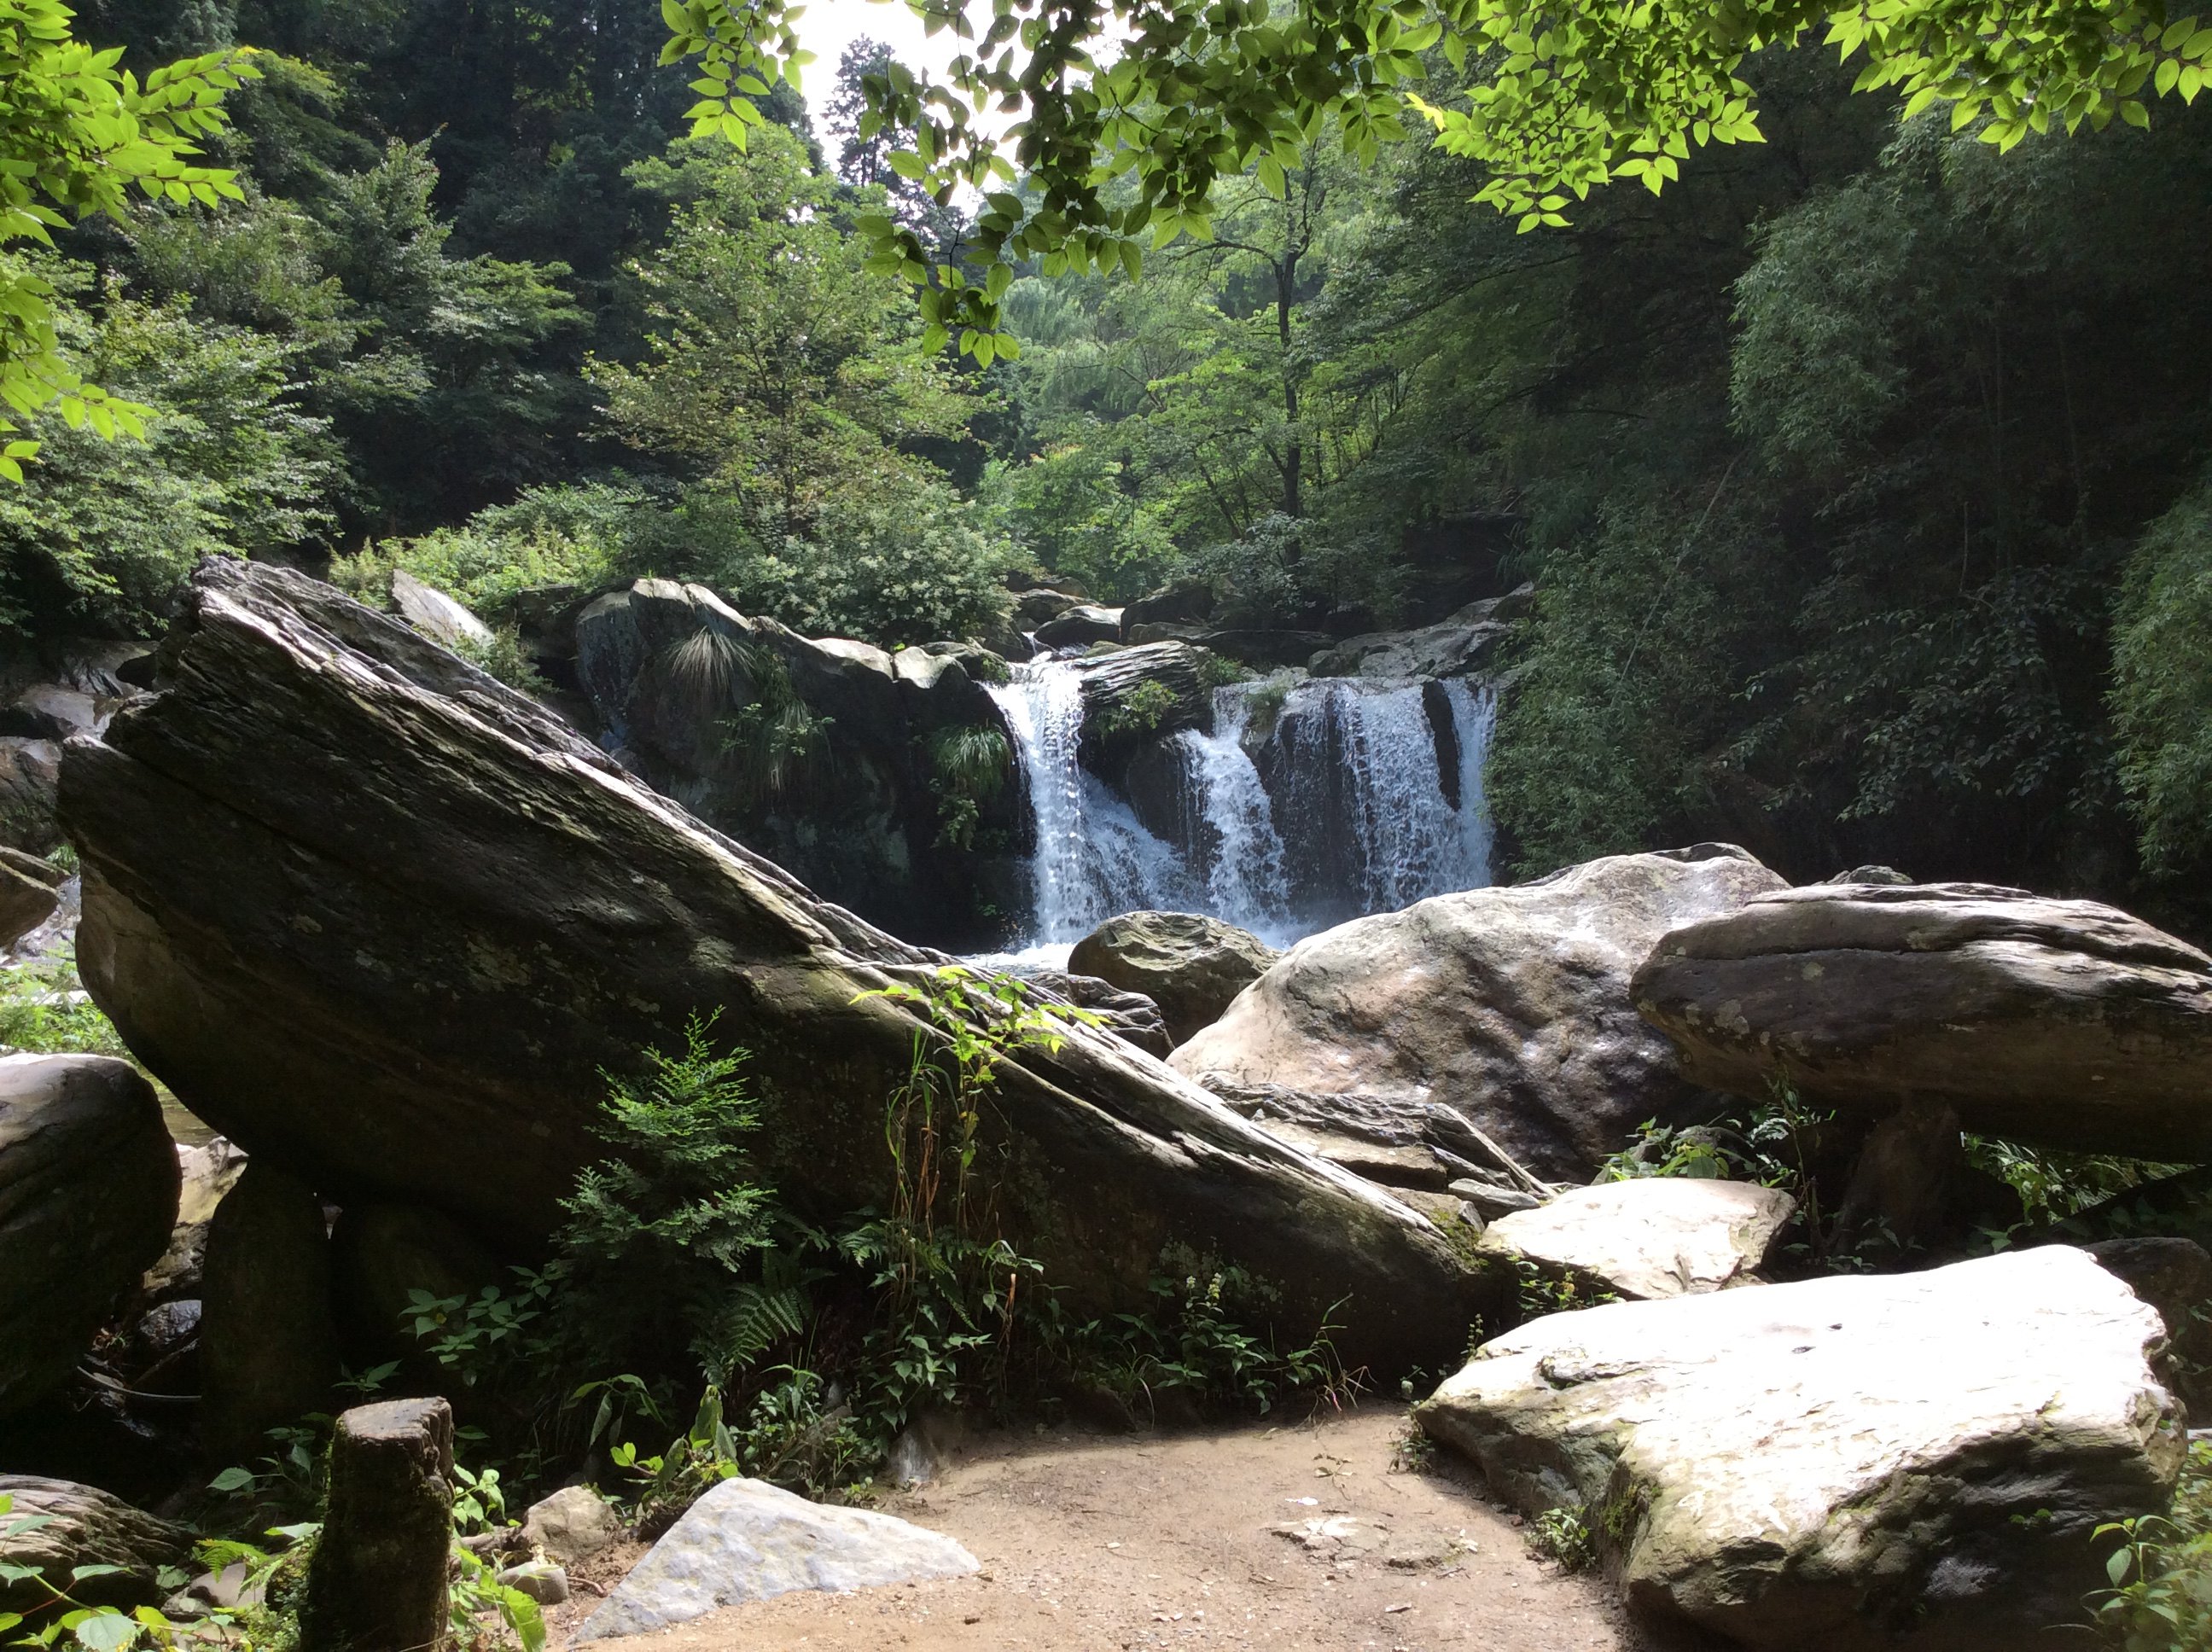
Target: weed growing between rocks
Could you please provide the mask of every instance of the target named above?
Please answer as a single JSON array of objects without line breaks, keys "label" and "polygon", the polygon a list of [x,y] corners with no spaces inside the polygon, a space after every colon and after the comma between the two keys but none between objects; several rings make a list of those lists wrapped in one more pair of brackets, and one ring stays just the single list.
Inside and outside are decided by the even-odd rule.
[{"label": "weed growing between rocks", "polygon": [[1527,1541],[1531,1552],[1555,1563],[1569,1574],[1587,1570],[1597,1559],[1595,1538],[1582,1506],[1560,1505],[1539,1514],[1528,1527]]},{"label": "weed growing between rocks", "polygon": [[2121,1540],[2106,1564],[2113,1588],[2091,1600],[2095,1619],[2121,1652],[2203,1652],[2212,1648],[2212,1441],[2193,1440],[2168,1515],[2143,1516],[2099,1527],[2097,1536]]},{"label": "weed growing between rocks", "polygon": [[1178,700],[1174,689],[1162,681],[1148,680],[1139,683],[1097,720],[1097,731],[1103,736],[1151,733],[1177,708]]},{"label": "weed growing between rocks", "polygon": [[1011,771],[1012,754],[1006,735],[997,728],[981,725],[968,725],[940,730],[930,738],[931,791],[937,799],[939,826],[936,846],[966,850],[972,848],[981,808],[1002,791]]},{"label": "weed growing between rocks", "polygon": [[887,1101],[883,1128],[892,1171],[883,1206],[817,1225],[785,1206],[751,1151],[763,1119],[739,1051],[716,1046],[711,1017],[691,1022],[682,1052],[651,1052],[642,1080],[611,1079],[601,1132],[614,1155],[581,1175],[551,1262],[466,1298],[416,1293],[406,1327],[449,1377],[465,1437],[518,1485],[550,1484],[580,1464],[618,1478],[646,1535],[663,1528],[719,1479],[747,1474],[819,1497],[865,1497],[902,1431],[927,1412],[1035,1412],[1075,1403],[1126,1423],[1210,1410],[1266,1411],[1295,1392],[1340,1400],[1354,1386],[1324,1333],[1306,1346],[1283,1351],[1261,1332],[1274,1294],[1263,1280],[1188,1251],[1164,1253],[1144,1309],[1079,1320],[1066,1311],[1042,1264],[1004,1236],[999,1193],[1006,1169],[991,1120],[1000,1061],[1029,1043],[1055,1044],[1092,1013],[1045,1000],[1018,980],[946,965],[921,984],[899,983],[874,993],[911,1006],[921,1023],[908,1075]]}]

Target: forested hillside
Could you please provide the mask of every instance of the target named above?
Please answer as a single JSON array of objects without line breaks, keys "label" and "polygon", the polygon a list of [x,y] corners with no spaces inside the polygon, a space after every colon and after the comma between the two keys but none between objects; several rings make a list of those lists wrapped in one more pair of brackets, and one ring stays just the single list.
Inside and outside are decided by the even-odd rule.
[{"label": "forested hillside", "polygon": [[684,137],[684,71],[656,68],[665,27],[647,0],[535,8],[444,0],[296,6],[153,0],[88,8],[82,30],[145,64],[236,41],[263,49],[212,158],[242,170],[246,199],[93,222],[33,258],[64,296],[63,334],[91,379],[156,410],[145,440],[106,440],[41,416],[42,457],[0,500],[0,617],[20,638],[155,633],[193,562],[211,550],[297,563],[364,591],[401,562],[499,618],[524,588],[655,573],[706,580],[746,611],[889,644],[987,634],[1003,623],[1008,569],[1048,570],[1115,602],[1196,575],[1255,622],[1350,630],[1425,621],[1531,578],[1537,592],[1492,760],[1490,797],[1516,871],[1700,836],[1736,841],[1801,879],[1859,863],[2127,898],[2185,926],[2212,847],[2212,500],[2205,481],[2212,324],[2197,299],[2212,249],[2212,116],[2164,104],[2154,123],[1995,151],[1937,112],[1909,123],[1810,51],[1768,66],[1762,143],[1705,155],[1661,197],[1617,185],[1534,234],[1476,203],[1477,164],[1406,143],[1364,165],[1324,133],[1285,175],[1231,181],[1205,244],[1176,243],[1131,279],[1023,277],[1006,297],[1018,361],[927,352],[910,290],[866,267],[854,220],[885,208],[948,255],[967,233],[961,209],[923,197],[857,130],[862,52],[846,64],[840,131],[815,132],[787,87],[746,153]]}]

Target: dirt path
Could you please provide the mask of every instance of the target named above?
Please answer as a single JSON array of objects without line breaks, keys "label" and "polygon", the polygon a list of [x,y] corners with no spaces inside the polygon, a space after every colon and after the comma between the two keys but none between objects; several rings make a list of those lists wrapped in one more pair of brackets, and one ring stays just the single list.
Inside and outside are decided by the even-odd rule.
[{"label": "dirt path", "polygon": [[[1395,1447],[1407,1430],[1401,1408],[1371,1405],[1355,1414],[1317,1423],[1224,1432],[1100,1438],[1067,1429],[1041,1436],[985,1438],[926,1490],[887,1502],[886,1509],[960,1539],[983,1564],[980,1576],[844,1595],[799,1594],[728,1610],[659,1636],[592,1643],[610,1652],[786,1652],[939,1651],[1246,1647],[1394,1652],[1640,1652],[1645,1644],[1598,1584],[1562,1576],[1528,1555],[1521,1530],[1455,1477],[1393,1471]],[[578,1623],[595,1601],[564,1607],[556,1630]],[[1318,1529],[1310,1541],[1271,1529],[1310,1522]]]}]

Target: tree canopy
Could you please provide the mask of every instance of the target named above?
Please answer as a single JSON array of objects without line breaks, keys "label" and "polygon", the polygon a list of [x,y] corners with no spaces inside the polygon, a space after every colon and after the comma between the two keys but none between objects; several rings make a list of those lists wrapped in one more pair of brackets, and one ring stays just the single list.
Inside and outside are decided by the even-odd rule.
[{"label": "tree canopy", "polygon": [[[0,399],[20,417],[54,403],[71,428],[86,424],[103,434],[142,429],[144,409],[86,383],[60,347],[51,282],[6,251],[15,242],[52,246],[52,230],[96,214],[119,216],[134,191],[149,198],[210,204],[240,194],[231,172],[193,164],[198,142],[221,129],[221,98],[257,72],[237,52],[216,51],[155,69],[142,79],[120,65],[121,47],[97,51],[70,36],[71,11],[56,0],[0,0]],[[37,442],[20,438],[0,446],[0,476],[20,482],[22,461],[36,452]],[[16,433],[16,423],[0,414],[0,437]]]},{"label": "tree canopy", "polygon": [[[866,78],[863,137],[886,128],[911,141],[890,164],[947,201],[962,186],[983,192],[965,269],[939,262],[911,227],[884,213],[864,222],[879,267],[928,287],[923,305],[933,342],[949,336],[985,362],[1018,345],[1002,326],[1001,301],[1024,260],[1040,260],[1045,274],[1140,269],[1145,250],[1212,234],[1216,184],[1248,170],[1279,195],[1304,148],[1327,129],[1346,153],[1370,161],[1382,142],[1404,137],[1408,104],[1434,125],[1441,145],[1485,168],[1476,197],[1516,216],[1522,228],[1564,224],[1569,202],[1618,177],[1662,188],[1695,146],[1761,141],[1757,93],[1740,72],[1754,52],[1796,44],[1814,28],[1861,68],[1855,88],[1897,88],[1912,112],[1939,100],[2000,149],[2053,127],[2148,123],[2144,92],[2194,99],[2205,81],[2212,28],[2148,0],[1312,0],[1294,8],[1237,0],[914,0],[933,31],[949,30],[964,44],[941,83],[895,64]],[[663,0],[671,60],[697,58],[694,128],[742,140],[763,118],[756,101],[805,64],[784,0]],[[1463,107],[1438,106],[1414,93],[1437,56],[1454,71],[1473,70]]]}]

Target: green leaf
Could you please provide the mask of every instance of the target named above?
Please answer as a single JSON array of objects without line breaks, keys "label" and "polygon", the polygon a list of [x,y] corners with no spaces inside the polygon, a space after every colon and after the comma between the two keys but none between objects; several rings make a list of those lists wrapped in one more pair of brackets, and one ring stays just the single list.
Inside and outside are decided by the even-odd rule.
[{"label": "green leaf", "polygon": [[112,1608],[102,1608],[73,1626],[72,1632],[76,1642],[88,1652],[123,1652],[139,1639],[143,1625]]}]

